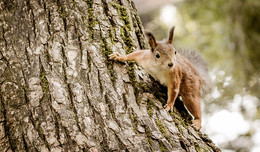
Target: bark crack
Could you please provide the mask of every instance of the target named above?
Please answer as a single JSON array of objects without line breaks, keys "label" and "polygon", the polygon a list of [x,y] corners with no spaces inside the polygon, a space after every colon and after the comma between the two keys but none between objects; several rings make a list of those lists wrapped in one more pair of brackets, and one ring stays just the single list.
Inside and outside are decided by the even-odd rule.
[{"label": "bark crack", "polygon": [[[55,129],[55,135],[57,136],[57,140],[58,140],[60,146],[61,146],[60,135],[60,125],[62,128],[62,125],[60,121],[61,121],[60,115],[51,107],[53,106],[50,106],[51,111],[53,115],[55,122],[54,121]],[[52,99],[50,98],[51,103],[52,101]]]},{"label": "bark crack", "polygon": [[109,149],[108,142],[106,139],[107,139],[107,136],[104,128],[105,128],[104,120],[103,119],[97,111],[94,111],[94,118],[95,118],[94,120],[96,124],[99,124],[99,127],[102,133],[102,142],[101,140],[100,144],[103,149],[103,151],[105,151]]},{"label": "bark crack", "polygon": [[5,34],[5,31],[3,25],[2,27],[3,35],[2,36],[4,40],[5,44],[5,47],[7,51],[7,41],[4,34]]},{"label": "bark crack", "polygon": [[[62,45],[61,49],[62,57],[67,68],[68,66],[68,62],[66,61],[68,61],[67,57],[65,53],[65,48],[64,50],[65,43],[63,39],[62,40]],[[64,73],[66,73],[65,68],[66,67],[63,67],[64,71]]]},{"label": "bark crack", "polygon": [[0,60],[3,60],[7,65],[7,67],[10,67],[9,61],[7,59],[3,54],[1,50],[0,49],[0,53],[2,57]]},{"label": "bark crack", "polygon": [[[48,34],[51,35],[51,27],[50,29],[51,21],[51,14],[49,8],[47,13],[48,15],[48,19],[47,26]],[[44,2],[44,4],[45,4],[45,3]]]},{"label": "bark crack", "polygon": [[[8,68],[10,65],[9,61],[8,60],[4,55],[1,49],[0,52],[2,57],[1,60],[5,61],[7,65]],[[2,26],[3,35],[2,36],[4,40],[5,44],[4,42],[5,46],[5,50],[7,51],[7,41],[4,35],[5,33],[4,27]]]},{"label": "bark crack", "polygon": [[[71,107],[74,113],[74,118],[76,122],[78,129],[79,127],[80,132],[82,132],[82,130],[79,124],[79,120],[77,112],[73,99],[73,93],[71,87],[72,86],[68,83],[68,79],[67,77],[65,65],[63,64],[62,66],[64,74],[64,81],[66,85],[68,93],[69,93],[69,100],[71,104]],[[65,60],[66,67],[67,65],[68,67],[67,58],[65,54],[64,49],[62,46],[62,51],[63,57]]]},{"label": "bark crack", "polygon": [[80,63],[82,63],[83,51],[81,39],[81,37],[76,29],[78,28],[75,28],[77,35],[77,40],[79,45],[80,53]]},{"label": "bark crack", "polygon": [[116,24],[112,17],[109,13],[109,9],[108,4],[106,0],[102,0],[104,12],[107,17],[109,22],[111,23],[109,24],[113,27],[117,25]]},{"label": "bark crack", "polygon": [[25,151],[29,152],[27,151],[29,151],[28,145],[26,141],[23,133],[22,134],[22,140],[24,145]]},{"label": "bark crack", "polygon": [[[31,65],[30,60],[30,58],[28,54],[28,49],[27,48],[23,49],[25,50],[25,53],[26,59],[29,65]],[[28,40],[29,42],[29,37]],[[30,42],[29,45],[30,47]]]},{"label": "bark crack", "polygon": [[43,129],[41,127],[39,121],[38,123],[34,120],[32,112],[30,110],[29,115],[29,117],[31,122],[35,129],[38,133],[39,136],[44,143],[44,144],[47,148],[50,152],[50,146],[46,139],[46,137],[44,133],[43,134]]},{"label": "bark crack", "polygon": [[[5,105],[1,91],[0,92],[0,97],[1,105],[3,109],[2,108],[2,113],[4,118],[3,123],[5,135],[3,138],[4,141],[4,138],[8,138],[6,139],[7,141],[5,142],[8,142],[9,148],[8,147],[6,151],[8,151],[10,149],[14,152],[16,148],[15,143],[14,145],[10,137],[8,136],[11,136],[9,129],[10,130],[8,123],[6,115],[7,109],[6,111]],[[2,139],[1,140],[2,142]]]},{"label": "bark crack", "polygon": [[27,1],[26,4],[29,10],[29,12],[31,12],[32,17],[32,21],[33,29],[34,37],[36,37],[36,29],[35,16],[33,12],[33,9],[31,7],[30,1]]},{"label": "bark crack", "polygon": [[[70,101],[72,106],[72,109],[75,115],[75,119],[78,129],[79,127],[80,132],[82,132],[82,130],[79,124],[79,120],[77,111],[73,100],[73,92],[72,92],[70,84],[67,84],[69,94]],[[67,83],[66,80],[64,81]]]},{"label": "bark crack", "polygon": [[[68,147],[67,148],[71,148],[71,146],[73,146],[77,145],[75,141],[73,140],[72,139],[70,135],[69,129],[68,131],[66,128],[67,127],[62,126],[62,128],[65,134],[65,138],[67,139],[67,145]],[[66,147],[64,148],[66,149]]]},{"label": "bark crack", "polygon": [[44,45],[44,51],[45,49],[44,53],[45,51],[45,56],[47,60],[47,64],[51,66],[50,67],[52,70],[52,66],[50,64],[51,60],[50,55],[48,49],[49,46],[48,41],[46,44],[42,44]]},{"label": "bark crack", "polygon": [[58,9],[60,13],[59,14],[61,15],[63,22],[64,27],[64,31],[67,31],[67,21],[66,20],[67,12],[65,12],[65,10],[61,2],[60,1],[60,0],[55,1],[57,2]]}]

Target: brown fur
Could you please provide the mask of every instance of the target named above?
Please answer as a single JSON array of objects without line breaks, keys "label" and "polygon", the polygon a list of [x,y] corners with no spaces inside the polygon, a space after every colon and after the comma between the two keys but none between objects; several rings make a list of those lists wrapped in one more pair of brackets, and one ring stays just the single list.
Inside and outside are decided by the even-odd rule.
[{"label": "brown fur", "polygon": [[165,108],[167,111],[172,110],[176,99],[179,93],[181,96],[184,104],[192,115],[194,116],[193,124],[194,128],[198,130],[201,129],[201,117],[200,92],[203,82],[201,75],[194,65],[187,59],[181,54],[176,52],[172,45],[174,29],[174,26],[170,31],[168,40],[165,42],[157,42],[152,33],[146,33],[151,50],[139,50],[125,56],[121,55],[117,53],[110,55],[110,59],[117,60],[122,62],[129,61],[135,61],[157,80],[168,88],[168,100]]}]

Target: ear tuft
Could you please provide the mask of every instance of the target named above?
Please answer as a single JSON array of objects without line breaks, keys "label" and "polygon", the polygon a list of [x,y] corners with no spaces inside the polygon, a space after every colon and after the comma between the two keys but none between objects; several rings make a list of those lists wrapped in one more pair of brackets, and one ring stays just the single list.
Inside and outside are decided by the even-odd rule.
[{"label": "ear tuft", "polygon": [[168,44],[172,44],[173,40],[174,30],[175,30],[175,26],[173,26],[170,30],[169,34],[169,38],[167,42]]},{"label": "ear tuft", "polygon": [[152,51],[153,49],[154,51],[154,49],[157,45],[157,43],[155,38],[151,32],[147,32],[146,30],[145,35],[147,36],[149,45],[150,45]]}]

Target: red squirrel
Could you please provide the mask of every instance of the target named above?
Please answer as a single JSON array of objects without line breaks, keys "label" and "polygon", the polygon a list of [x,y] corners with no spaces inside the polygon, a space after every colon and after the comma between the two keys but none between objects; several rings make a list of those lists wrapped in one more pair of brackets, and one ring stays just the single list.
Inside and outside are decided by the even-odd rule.
[{"label": "red squirrel", "polygon": [[203,94],[211,88],[206,84],[210,82],[206,66],[204,61],[198,54],[193,51],[176,51],[172,44],[173,40],[174,31],[175,27],[172,27],[169,33],[169,37],[167,41],[157,41],[151,32],[145,32],[150,46],[150,50],[143,50],[135,51],[127,55],[121,55],[117,53],[110,54],[110,59],[115,60],[122,62],[129,61],[135,61],[139,65],[145,69],[151,76],[157,80],[163,85],[167,86],[167,94],[168,98],[167,103],[164,107],[167,111],[172,110],[176,99],[179,93],[181,96],[184,104],[189,111],[193,115],[194,119],[192,122],[192,126],[197,130],[201,130],[201,108],[200,99]]}]

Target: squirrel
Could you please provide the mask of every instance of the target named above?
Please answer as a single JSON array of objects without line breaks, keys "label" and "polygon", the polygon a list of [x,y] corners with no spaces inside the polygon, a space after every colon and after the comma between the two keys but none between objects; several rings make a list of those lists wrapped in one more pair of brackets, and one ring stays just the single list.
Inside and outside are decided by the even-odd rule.
[{"label": "squirrel", "polygon": [[112,60],[116,60],[121,62],[130,61],[135,61],[139,65],[145,69],[154,79],[159,81],[163,85],[167,86],[167,93],[168,99],[166,105],[163,107],[168,111],[173,111],[173,107],[178,94],[180,94],[182,98],[184,104],[188,110],[193,116],[192,125],[196,130],[201,130],[201,109],[200,98],[206,93],[210,90],[210,81],[206,65],[204,61],[200,56],[200,55],[193,51],[176,51],[172,44],[175,26],[170,29],[168,41],[157,41],[151,32],[145,32],[146,36],[147,36],[150,49],[146,50],[141,50],[135,51],[127,55],[121,55],[117,53],[113,53],[108,57]]}]

